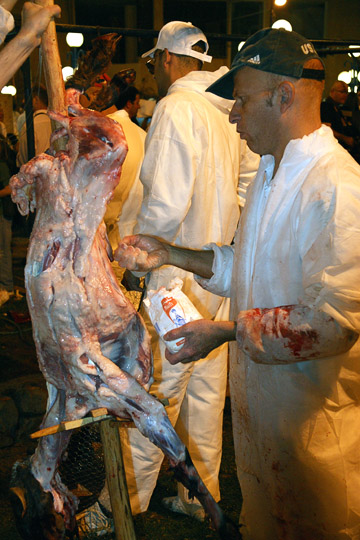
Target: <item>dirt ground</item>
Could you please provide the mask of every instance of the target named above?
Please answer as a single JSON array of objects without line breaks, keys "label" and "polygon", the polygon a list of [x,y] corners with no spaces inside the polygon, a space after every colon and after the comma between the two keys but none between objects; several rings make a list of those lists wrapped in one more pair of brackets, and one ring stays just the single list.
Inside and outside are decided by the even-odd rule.
[{"label": "dirt ground", "polygon": [[[218,539],[217,534],[212,530],[208,521],[201,523],[181,515],[172,514],[161,506],[161,498],[175,494],[176,485],[165,460],[148,511],[134,518],[136,536],[137,540],[183,540]],[[0,351],[1,383],[21,376],[39,373],[34,345],[32,340],[31,323],[26,321],[27,309],[25,296],[19,300],[10,300],[0,308]],[[0,449],[0,540],[21,540],[15,525],[9,500],[8,491],[11,470],[14,463],[33,453],[36,443],[29,438],[25,438],[11,447]],[[236,475],[232,438],[231,419],[229,399],[227,397],[224,419],[224,431],[223,454],[220,476],[222,499],[220,505],[228,517],[237,523],[241,505],[241,495]],[[13,256],[15,283],[23,292],[24,283],[23,272],[28,238],[16,235],[13,240]],[[110,534],[107,538],[113,538]]]}]

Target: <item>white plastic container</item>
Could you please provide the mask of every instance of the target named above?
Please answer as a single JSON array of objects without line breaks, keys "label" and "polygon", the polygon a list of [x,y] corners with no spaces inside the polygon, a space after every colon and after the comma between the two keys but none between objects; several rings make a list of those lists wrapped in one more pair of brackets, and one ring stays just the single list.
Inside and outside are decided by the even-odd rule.
[{"label": "white plastic container", "polygon": [[[161,339],[168,331],[181,326],[191,321],[203,318],[185,294],[181,290],[183,283],[181,279],[176,278],[170,282],[169,290],[163,287],[156,291],[152,290],[148,291],[144,304],[149,315],[151,321]],[[170,352],[175,353],[179,351],[184,344],[185,338],[172,341],[163,341]]]}]

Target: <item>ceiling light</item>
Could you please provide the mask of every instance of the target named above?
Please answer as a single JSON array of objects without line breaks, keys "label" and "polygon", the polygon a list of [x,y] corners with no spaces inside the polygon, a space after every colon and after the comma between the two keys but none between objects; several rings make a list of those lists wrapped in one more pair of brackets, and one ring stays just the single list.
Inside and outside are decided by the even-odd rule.
[{"label": "ceiling light", "polygon": [[69,47],[81,47],[84,41],[84,37],[82,33],[73,33],[71,32],[66,34],[66,41]]},{"label": "ceiling light", "polygon": [[62,72],[63,80],[66,81],[69,77],[73,75],[74,71],[74,69],[70,66],[64,66],[66,67],[62,68]]},{"label": "ceiling light", "polygon": [[280,29],[281,28],[290,31],[292,31],[292,27],[289,21],[288,21],[284,19],[279,19],[272,24],[272,28],[276,29]]},{"label": "ceiling light", "polygon": [[349,84],[350,83],[352,79],[352,75],[350,71],[342,71],[338,76],[337,80],[344,82],[347,84]]},{"label": "ceiling light", "polygon": [[7,85],[9,86],[4,86],[1,91],[1,94],[5,94],[14,96],[17,93],[17,89],[12,85]]}]

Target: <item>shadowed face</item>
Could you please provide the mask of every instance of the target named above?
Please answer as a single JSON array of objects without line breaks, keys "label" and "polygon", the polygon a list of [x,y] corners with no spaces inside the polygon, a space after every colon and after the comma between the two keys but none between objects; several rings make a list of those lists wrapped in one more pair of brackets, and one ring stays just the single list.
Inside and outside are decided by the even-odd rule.
[{"label": "shadowed face", "polygon": [[154,54],[153,62],[154,68],[154,78],[157,84],[158,88],[158,92],[160,97],[164,97],[166,95],[170,85],[170,80],[168,75],[165,69],[164,62],[164,56],[166,52],[161,50],[156,50]]},{"label": "shadowed face", "polygon": [[339,81],[337,81],[333,86],[330,92],[330,96],[335,102],[336,103],[341,105],[345,103],[348,97],[348,86],[345,82]]},{"label": "shadowed face", "polygon": [[135,99],[132,103],[130,100],[127,104],[127,109],[126,109],[128,113],[130,118],[136,117],[138,111],[140,107],[140,94],[137,94]]},{"label": "shadowed face", "polygon": [[246,67],[239,70],[234,77],[234,88],[233,95],[235,102],[229,116],[229,121],[236,125],[240,137],[245,140],[252,151],[261,155],[270,154],[274,154],[274,144],[275,144],[278,121],[280,113],[273,98],[276,88],[269,88],[269,80],[267,74],[255,69]]}]

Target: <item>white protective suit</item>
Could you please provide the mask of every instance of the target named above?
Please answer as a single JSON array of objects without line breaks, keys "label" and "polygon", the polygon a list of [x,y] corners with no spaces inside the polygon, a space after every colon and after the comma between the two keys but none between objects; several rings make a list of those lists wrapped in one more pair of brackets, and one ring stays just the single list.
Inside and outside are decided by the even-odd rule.
[{"label": "white protective suit", "polygon": [[109,240],[113,249],[117,247],[121,238],[132,233],[134,227],[136,223],[136,216],[141,206],[143,191],[142,185],[139,179],[140,170],[144,156],[144,148],[146,132],[131,120],[127,112],[123,109],[107,115],[122,126],[128,146],[128,151],[122,166],[121,175],[119,183],[115,190],[112,198],[108,204],[104,219],[107,229]]},{"label": "white protective suit", "polygon": [[[227,71],[226,67],[214,72],[193,71],[173,83],[166,96],[157,104],[146,140],[145,157],[140,176],[144,189],[144,198],[135,232],[155,235],[181,246],[200,249],[205,242],[213,241],[220,244],[232,241],[239,218],[239,207],[237,197],[240,168],[245,182],[254,176],[259,163],[259,157],[252,153],[240,139],[234,126],[229,123],[228,114],[233,102],[204,92],[210,84]],[[203,480],[216,500],[220,498],[218,476],[221,458],[222,436],[222,420],[227,378],[227,344],[216,350],[205,360],[191,364],[171,366],[164,356],[165,347],[158,339],[149,321],[154,357],[154,382],[150,391],[159,398],[168,398],[170,402],[167,411],[181,438],[186,445]],[[133,513],[145,511],[156,483],[163,456],[162,452],[135,430],[128,430],[131,446],[123,449],[129,494]],[[167,287],[175,275],[184,280],[183,290],[205,318],[228,317],[228,308],[222,305],[224,300],[202,289],[195,281],[190,273],[168,266],[152,272],[146,290],[158,289],[161,285]],[[241,153],[248,168],[240,167]],[[181,494],[187,500],[186,491]]]},{"label": "white protective suit", "polygon": [[[360,540],[360,344],[357,335],[360,331],[360,167],[338,143],[329,127],[323,126],[311,135],[289,142],[273,180],[274,159],[271,155],[262,158],[258,174],[249,190],[237,233],[234,248],[212,246],[215,254],[212,280],[197,279],[203,286],[219,294],[231,295],[233,320],[237,320],[237,348],[235,342],[231,345],[230,384],[237,469],[244,501],[241,516],[244,540]],[[333,339],[333,332],[340,332],[340,327],[334,328],[329,315],[348,333],[355,332],[349,351],[335,354],[326,350],[326,339]],[[294,333],[289,332],[289,313],[306,311]],[[317,334],[313,324],[316,318],[328,319]],[[295,308],[270,309],[275,306],[296,306]]]}]

